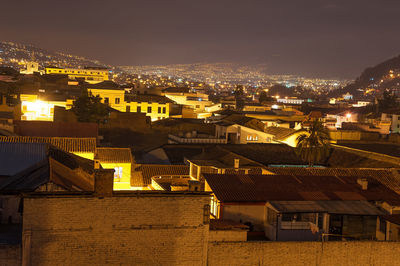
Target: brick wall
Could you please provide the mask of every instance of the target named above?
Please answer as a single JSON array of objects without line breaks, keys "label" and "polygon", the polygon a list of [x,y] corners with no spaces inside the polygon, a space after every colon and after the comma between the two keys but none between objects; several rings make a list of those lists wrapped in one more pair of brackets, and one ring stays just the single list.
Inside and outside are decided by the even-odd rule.
[{"label": "brick wall", "polygon": [[21,253],[21,249],[19,245],[0,245],[0,265],[4,265],[11,266],[21,265],[21,256],[20,258]]},{"label": "brick wall", "polygon": [[208,260],[207,262],[209,266],[218,265],[218,266],[225,265],[297,265],[339,265],[343,266],[366,265],[400,265],[400,261],[398,257],[400,250],[400,242],[381,242],[375,241],[355,242],[350,242],[248,242],[210,242],[208,246]]},{"label": "brick wall", "polygon": [[32,197],[24,199],[24,235],[23,239],[24,257],[28,257],[32,265],[130,265],[135,264],[158,265],[204,265],[206,260],[208,232],[208,225],[203,224],[203,206],[209,203],[209,195],[185,195],[155,196],[138,194],[129,196],[121,194],[117,196],[100,198],[89,196],[62,196]]},{"label": "brick wall", "polygon": [[247,239],[247,231],[245,230],[210,230],[209,233],[209,239],[207,239],[211,242],[220,241],[226,241],[224,242],[233,241],[246,241]]}]

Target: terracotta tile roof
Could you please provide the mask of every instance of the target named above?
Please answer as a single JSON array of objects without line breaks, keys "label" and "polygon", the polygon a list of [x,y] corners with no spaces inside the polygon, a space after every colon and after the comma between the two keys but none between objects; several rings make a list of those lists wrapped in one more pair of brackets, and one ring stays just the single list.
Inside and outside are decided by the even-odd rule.
[{"label": "terracotta tile roof", "polygon": [[171,187],[176,186],[186,187],[186,189],[189,189],[189,181],[191,180],[190,177],[177,178],[171,177],[173,178],[161,178],[153,177],[152,180],[154,182],[164,190],[169,191],[171,191]]},{"label": "terracotta tile roof", "polygon": [[400,194],[400,169],[365,168],[309,168],[297,167],[293,168],[289,167],[271,167],[266,169],[274,174],[283,175],[303,175],[326,176],[332,176],[349,177],[347,176],[372,178],[378,181],[393,190]]},{"label": "terracotta tile roof", "polygon": [[355,200],[384,201],[396,206],[400,206],[400,195],[391,190],[376,180],[368,178],[368,190],[362,190],[360,185],[356,182],[358,177],[319,176],[283,175],[231,175],[203,174],[205,179],[218,199],[222,202],[256,202],[305,200],[309,201],[330,200]]},{"label": "terracotta tile roof", "polygon": [[[283,144],[268,144],[234,144],[218,145],[219,148],[226,150],[245,157],[249,159],[260,163],[266,166],[271,165],[308,165],[308,163],[300,159],[296,154],[294,148]],[[329,157],[324,161],[318,163],[318,165],[323,165],[331,167],[360,168],[396,168],[398,165],[387,162],[380,161],[357,154],[338,148],[332,148]]]},{"label": "terracotta tile roof", "polygon": [[69,152],[94,153],[95,152],[96,146],[96,138],[77,138],[55,137],[41,137],[19,136],[0,136],[0,142],[19,143],[47,143],[52,145],[64,151]]},{"label": "terracotta tile roof", "polygon": [[269,127],[265,128],[264,132],[268,134],[274,135],[274,138],[277,140],[282,140],[288,137],[293,134],[296,130],[291,128],[287,128],[274,126],[273,127]]},{"label": "terracotta tile roof", "polygon": [[367,151],[384,154],[391,156],[398,157],[400,158],[400,146],[399,144],[391,143],[375,143],[371,142],[373,143],[339,143],[338,145],[356,149]]},{"label": "terracotta tile roof", "polygon": [[133,168],[131,182],[131,186],[147,186],[151,184],[152,177],[163,175],[189,175],[189,166],[183,165],[165,165],[147,164],[143,164]]},{"label": "terracotta tile roof", "polygon": [[132,158],[131,149],[129,148],[96,148],[95,159],[97,159],[101,162],[106,163],[132,163]]}]

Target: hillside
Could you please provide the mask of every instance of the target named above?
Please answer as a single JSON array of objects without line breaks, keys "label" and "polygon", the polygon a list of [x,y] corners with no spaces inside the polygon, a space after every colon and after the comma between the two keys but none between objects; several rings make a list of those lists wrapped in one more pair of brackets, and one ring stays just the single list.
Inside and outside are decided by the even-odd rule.
[{"label": "hillside", "polygon": [[359,87],[366,87],[377,82],[384,78],[384,76],[388,75],[389,71],[392,70],[396,70],[400,69],[400,54],[399,56],[389,59],[373,67],[369,67],[364,70],[361,74],[359,78],[355,81],[355,84]]},{"label": "hillside", "polygon": [[41,67],[47,66],[70,67],[82,67],[86,66],[97,67],[108,66],[102,63],[97,60],[93,60],[78,56],[74,55],[66,54],[58,52],[54,52],[29,45],[18,44],[10,42],[0,42],[0,65],[4,65],[12,67],[18,69],[24,68],[26,61],[31,61],[33,57],[35,61],[38,62]]}]

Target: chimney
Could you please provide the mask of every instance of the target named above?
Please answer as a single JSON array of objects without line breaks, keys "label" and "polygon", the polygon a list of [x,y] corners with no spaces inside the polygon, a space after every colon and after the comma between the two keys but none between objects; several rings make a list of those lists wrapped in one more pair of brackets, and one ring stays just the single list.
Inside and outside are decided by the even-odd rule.
[{"label": "chimney", "polygon": [[234,168],[237,169],[239,168],[240,164],[240,159],[234,159]]},{"label": "chimney", "polygon": [[189,187],[189,191],[199,191],[203,190],[201,188],[201,183],[198,181],[194,180],[190,180],[188,181]]},{"label": "chimney", "polygon": [[100,170],[95,170],[94,191],[94,195],[97,196],[101,197],[112,196],[113,192],[114,174],[114,170],[112,169],[98,169]]},{"label": "chimney", "polygon": [[100,161],[96,159],[94,161],[94,169],[100,169]]},{"label": "chimney", "polygon": [[368,180],[365,178],[358,178],[357,181],[357,183],[361,186],[362,190],[367,190],[368,188]]}]

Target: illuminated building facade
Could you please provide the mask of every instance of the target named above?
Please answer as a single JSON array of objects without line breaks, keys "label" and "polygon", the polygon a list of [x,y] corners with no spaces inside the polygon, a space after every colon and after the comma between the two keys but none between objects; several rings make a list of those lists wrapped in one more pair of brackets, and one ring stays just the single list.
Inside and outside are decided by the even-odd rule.
[{"label": "illuminated building facade", "polygon": [[131,188],[130,182],[131,176],[131,167],[133,160],[130,148],[97,148],[96,151],[95,158],[93,159],[97,160],[104,169],[114,169],[114,190],[130,190]]},{"label": "illuminated building facade", "polygon": [[21,120],[36,121],[53,121],[54,115],[54,107],[57,106],[63,107],[67,109],[70,109],[72,105],[73,99],[52,99],[48,97],[42,99],[39,95],[33,94],[20,94],[21,104]]},{"label": "illuminated building facade", "polygon": [[93,84],[94,84],[109,80],[109,72],[107,69],[93,68],[80,69],[78,68],[64,68],[50,67],[46,67],[45,70],[45,74],[66,75],[71,79],[83,78],[86,82]]}]

